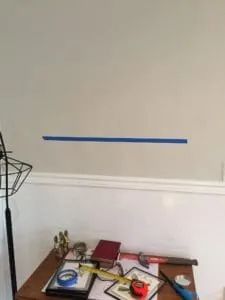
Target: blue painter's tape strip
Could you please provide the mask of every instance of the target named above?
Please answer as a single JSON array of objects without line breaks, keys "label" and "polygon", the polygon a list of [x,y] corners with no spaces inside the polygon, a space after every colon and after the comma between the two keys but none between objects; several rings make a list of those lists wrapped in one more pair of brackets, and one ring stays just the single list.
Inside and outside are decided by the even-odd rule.
[{"label": "blue painter's tape strip", "polygon": [[93,142],[114,143],[149,143],[178,144],[187,144],[188,140],[187,139],[179,138],[143,138],[123,137],[90,137],[70,136],[43,136],[43,139],[47,141],[51,141],[70,142]]}]

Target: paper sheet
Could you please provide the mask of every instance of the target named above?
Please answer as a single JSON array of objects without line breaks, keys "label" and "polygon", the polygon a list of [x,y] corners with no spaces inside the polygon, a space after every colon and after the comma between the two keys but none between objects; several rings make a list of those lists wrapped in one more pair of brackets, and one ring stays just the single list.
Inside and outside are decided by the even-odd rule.
[{"label": "paper sheet", "polygon": [[[104,281],[102,281],[97,278],[96,279],[93,286],[88,298],[88,299],[93,300],[110,300],[114,299],[110,296],[104,293],[105,290],[112,285],[112,282]],[[121,259],[120,262],[123,268],[124,272],[124,273],[128,272],[131,268],[136,267],[146,272],[146,271],[154,275],[158,276],[158,268],[159,268],[158,264],[150,264],[149,268],[148,270],[140,265],[137,261],[126,259]],[[157,295],[151,299],[153,300],[157,300]],[[110,272],[112,271],[111,269]]]}]

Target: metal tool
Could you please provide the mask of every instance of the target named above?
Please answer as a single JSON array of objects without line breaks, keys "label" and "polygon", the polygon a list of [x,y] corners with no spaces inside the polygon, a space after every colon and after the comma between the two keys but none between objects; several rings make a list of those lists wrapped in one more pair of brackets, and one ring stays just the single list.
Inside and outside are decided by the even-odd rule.
[{"label": "metal tool", "polygon": [[147,255],[144,255],[141,251],[138,256],[138,260],[140,264],[141,265],[147,269],[149,269],[149,260]]},{"label": "metal tool", "polygon": [[189,290],[188,289],[181,286],[174,281],[168,278],[168,276],[160,270],[160,273],[162,276],[171,287],[181,298],[181,299],[186,300],[197,300],[198,298],[197,294]]},{"label": "metal tool", "polygon": [[[182,265],[198,265],[198,261],[195,259],[184,258],[178,257],[169,257],[155,256],[151,254],[144,254],[145,258],[147,259],[149,263],[165,264]],[[139,256],[139,255],[131,253],[121,253],[120,256],[120,258],[124,258],[138,260]]]},{"label": "metal tool", "polygon": [[87,250],[87,246],[86,243],[82,242],[76,242],[73,247],[74,256],[75,255],[77,259],[78,259],[78,258],[82,260],[83,259],[85,259]]},{"label": "metal tool", "polygon": [[149,289],[149,285],[142,281],[135,279],[133,279],[133,280],[126,277],[121,276],[105,271],[84,265],[80,264],[80,265],[79,269],[82,271],[90,272],[101,276],[105,278],[109,278],[111,280],[115,280],[123,284],[129,284],[129,288],[132,294],[137,297],[146,297],[148,293]]}]

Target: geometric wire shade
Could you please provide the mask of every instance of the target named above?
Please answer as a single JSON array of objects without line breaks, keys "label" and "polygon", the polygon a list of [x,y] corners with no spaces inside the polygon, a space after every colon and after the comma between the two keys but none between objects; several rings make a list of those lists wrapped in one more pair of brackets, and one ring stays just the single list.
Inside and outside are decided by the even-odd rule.
[{"label": "geometric wire shade", "polygon": [[[11,196],[17,192],[29,174],[32,168],[32,166],[28,164],[7,156],[7,160],[4,154],[0,148],[0,190],[6,190],[6,182],[5,177],[7,176],[6,171],[6,163],[8,166],[8,174],[9,178],[8,185],[8,196]],[[5,197],[4,192],[2,196],[0,193],[0,198],[4,198]]]},{"label": "geometric wire shade", "polygon": [[[10,152],[6,151],[6,150],[1,132],[0,133],[0,190],[6,191],[7,193],[7,197],[11,196],[17,192],[29,174],[32,168],[30,164],[23,162],[8,156]],[[5,193],[0,193],[0,198],[5,198],[6,196]]]}]

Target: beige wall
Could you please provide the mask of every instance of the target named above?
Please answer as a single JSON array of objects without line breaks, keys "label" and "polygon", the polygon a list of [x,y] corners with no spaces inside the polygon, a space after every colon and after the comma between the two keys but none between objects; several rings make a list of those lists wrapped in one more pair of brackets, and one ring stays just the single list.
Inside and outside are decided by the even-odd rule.
[{"label": "beige wall", "polygon": [[[115,175],[220,180],[221,175],[221,163],[225,158],[225,2],[217,0],[157,0],[153,1],[127,0],[38,0],[0,1],[0,121],[9,146],[14,150],[16,156],[32,163],[37,171],[82,173]],[[101,144],[51,143],[43,142],[41,138],[45,134],[58,135],[161,137],[188,137],[189,145],[115,144]]]}]

